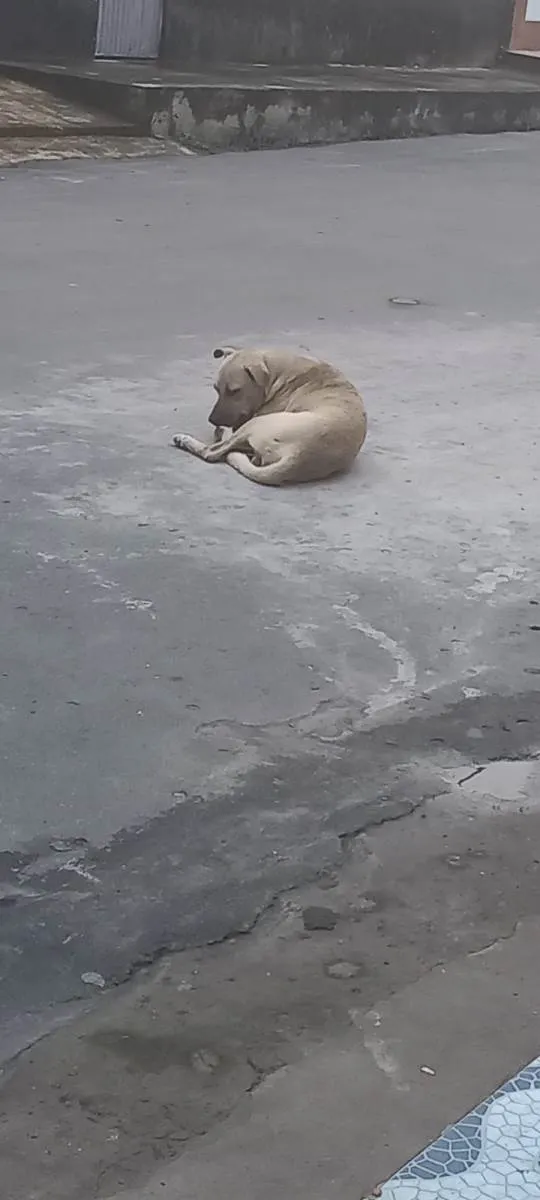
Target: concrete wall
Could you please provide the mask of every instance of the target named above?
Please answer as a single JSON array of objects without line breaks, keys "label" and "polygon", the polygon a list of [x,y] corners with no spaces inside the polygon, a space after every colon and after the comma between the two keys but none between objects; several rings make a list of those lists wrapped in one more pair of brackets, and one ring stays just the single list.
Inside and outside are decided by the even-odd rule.
[{"label": "concrete wall", "polygon": [[[508,42],[514,0],[164,0],[165,10],[164,57],[170,62],[262,61],[271,63],[302,62],[351,62],[381,65],[492,64],[500,46]],[[93,56],[98,0],[0,0],[0,59],[40,58],[44,59],[81,58]]]},{"label": "concrete wall", "polygon": [[500,46],[508,43],[514,0],[167,0],[164,56],[171,62],[251,61],[268,62],[345,62],[381,65],[433,65],[440,64],[489,65],[493,63]]},{"label": "concrete wall", "polygon": [[97,20],[98,0],[0,0],[0,59],[46,59],[55,60],[83,58],[93,55]]}]

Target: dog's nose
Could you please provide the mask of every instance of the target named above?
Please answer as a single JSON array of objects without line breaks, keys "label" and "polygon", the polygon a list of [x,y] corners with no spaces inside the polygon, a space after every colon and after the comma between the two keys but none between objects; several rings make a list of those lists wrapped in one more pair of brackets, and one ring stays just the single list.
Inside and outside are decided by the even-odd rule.
[{"label": "dog's nose", "polygon": [[209,423],[215,426],[219,426],[222,423],[219,418],[217,411],[219,406],[217,404],[212,410],[208,418]]}]

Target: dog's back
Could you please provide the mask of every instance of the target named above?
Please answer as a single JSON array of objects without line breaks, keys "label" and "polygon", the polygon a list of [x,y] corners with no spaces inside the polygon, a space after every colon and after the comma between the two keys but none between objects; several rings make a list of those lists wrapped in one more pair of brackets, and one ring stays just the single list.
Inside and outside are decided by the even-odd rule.
[{"label": "dog's back", "polygon": [[278,350],[262,351],[270,372],[270,379],[263,412],[312,412],[323,408],[340,409],[344,416],[353,417],[365,416],[363,401],[355,386],[337,369],[328,363]]}]

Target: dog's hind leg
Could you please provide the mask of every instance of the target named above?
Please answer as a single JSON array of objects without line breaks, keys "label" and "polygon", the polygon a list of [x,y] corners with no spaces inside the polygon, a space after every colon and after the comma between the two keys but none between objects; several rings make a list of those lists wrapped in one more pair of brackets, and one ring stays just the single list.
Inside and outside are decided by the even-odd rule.
[{"label": "dog's hind leg", "polygon": [[256,465],[245,453],[237,452],[227,454],[227,463],[245,477],[260,484],[271,486],[279,486],[294,480],[294,470],[295,456],[284,457],[275,462],[264,465]]}]

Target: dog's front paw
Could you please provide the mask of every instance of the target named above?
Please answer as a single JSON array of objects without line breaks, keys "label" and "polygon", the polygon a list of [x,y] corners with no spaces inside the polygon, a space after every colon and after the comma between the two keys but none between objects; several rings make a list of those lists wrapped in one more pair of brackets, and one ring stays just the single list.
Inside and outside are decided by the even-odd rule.
[{"label": "dog's front paw", "polygon": [[193,452],[194,448],[194,440],[189,434],[178,434],[173,437],[172,444],[178,449]]}]

